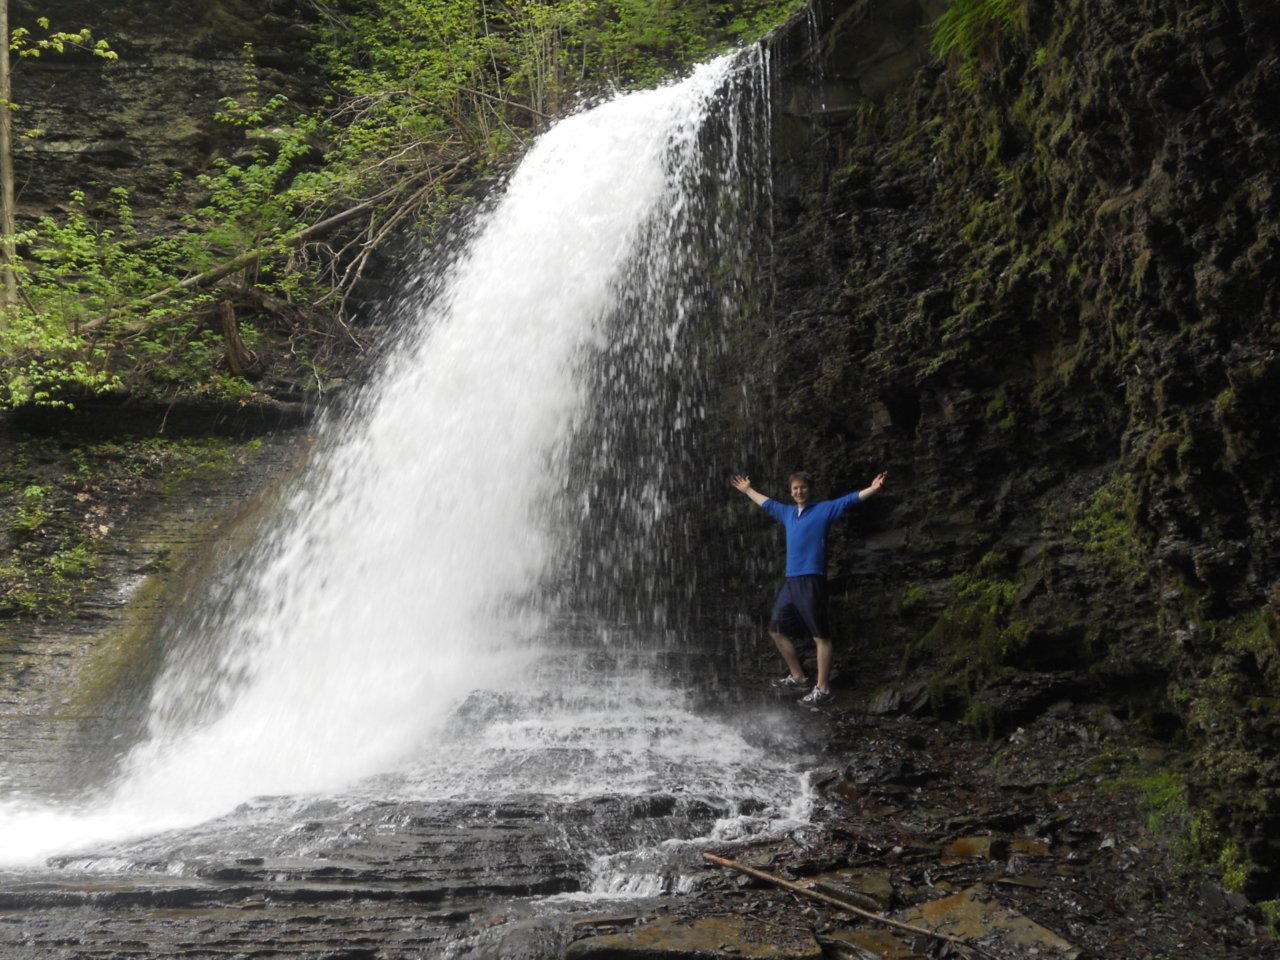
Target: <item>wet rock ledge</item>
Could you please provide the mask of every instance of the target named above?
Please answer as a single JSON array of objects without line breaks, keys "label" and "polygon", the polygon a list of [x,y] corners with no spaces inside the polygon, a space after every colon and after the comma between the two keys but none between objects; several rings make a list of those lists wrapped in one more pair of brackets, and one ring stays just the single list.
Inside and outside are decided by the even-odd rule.
[{"label": "wet rock ledge", "polygon": [[106,437],[83,433],[31,433],[0,420],[0,450],[8,467],[0,484],[0,764],[0,784],[18,770],[23,788],[53,794],[95,781],[132,742],[140,728],[148,683],[159,666],[162,637],[205,586],[215,569],[247,544],[262,511],[309,452],[312,436],[301,430],[243,438],[119,433]]},{"label": "wet rock ledge", "polygon": [[565,956],[574,960],[687,960],[721,957],[907,960],[932,957],[1255,958],[1280,956],[1260,912],[1210,879],[1196,882],[1178,868],[1177,835],[1186,806],[1161,792],[1169,751],[1097,703],[1063,698],[1034,721],[995,742],[976,738],[957,725],[901,710],[904,699],[872,697],[874,682],[839,692],[835,708],[810,717],[808,735],[830,757],[831,769],[816,774],[820,798],[814,833],[714,850],[738,863],[892,921],[961,940],[968,947],[870,920],[737,871],[705,864],[695,895],[654,906],[576,920]]},{"label": "wet rock ledge", "polygon": [[[217,958],[235,957],[499,960],[710,960],[716,958],[895,960],[952,957],[1166,960],[1174,957],[1255,959],[1280,956],[1259,911],[1211,881],[1196,882],[1178,867],[1177,821],[1186,811],[1159,789],[1168,751],[1087,697],[1061,699],[1034,721],[997,740],[978,739],[958,725],[910,711],[874,691],[893,687],[889,672],[872,669],[840,689],[832,708],[801,714],[795,749],[821,752],[813,828],[770,839],[684,849],[676,872],[692,880],[687,894],[605,901],[561,897],[579,890],[590,860],[588,846],[573,843],[577,829],[609,822],[625,832],[638,822],[658,832],[669,805],[603,798],[553,807],[514,797],[492,806],[441,803],[372,805],[353,822],[349,810],[318,799],[302,818],[325,857],[210,855],[187,877],[139,874],[124,878],[71,871],[0,882],[0,948],[5,956],[98,960],[132,957]],[[789,888],[704,861],[708,851],[786,882]],[[848,913],[791,888],[847,902],[864,914]],[[883,915],[898,926],[867,920],[866,914]]]}]

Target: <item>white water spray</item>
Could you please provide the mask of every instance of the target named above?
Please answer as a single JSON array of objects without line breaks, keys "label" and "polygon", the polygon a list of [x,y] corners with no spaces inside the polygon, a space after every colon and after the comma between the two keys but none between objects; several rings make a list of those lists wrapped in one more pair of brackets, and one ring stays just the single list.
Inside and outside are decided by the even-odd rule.
[{"label": "white water spray", "polygon": [[[573,663],[582,642],[598,644],[606,624],[579,624],[579,646],[547,635],[567,623],[546,586],[559,581],[586,591],[595,574],[573,580],[570,558],[585,554],[579,531],[612,522],[593,552],[606,591],[657,558],[631,562],[655,520],[669,510],[681,439],[697,428],[697,400],[641,390],[639,380],[678,379],[700,349],[685,332],[707,302],[736,307],[707,273],[733,274],[736,249],[695,194],[713,180],[722,186],[710,205],[731,206],[752,130],[724,110],[725,87],[754,79],[727,59],[705,66],[681,84],[623,96],[561,122],[536,144],[436,288],[378,381],[345,420],[326,425],[325,454],[304,479],[245,569],[216,588],[216,602],[176,640],[154,695],[148,736],[126,759],[115,784],[77,810],[33,808],[28,801],[0,801],[0,859],[31,864],[55,851],[200,823],[256,796],[318,794],[445,797],[521,792],[567,796],[668,788],[766,801],[795,777],[726,725],[690,714],[679,693],[638,676]],[[718,111],[722,131],[707,162],[708,119]],[[652,604],[652,582],[630,606]]]}]

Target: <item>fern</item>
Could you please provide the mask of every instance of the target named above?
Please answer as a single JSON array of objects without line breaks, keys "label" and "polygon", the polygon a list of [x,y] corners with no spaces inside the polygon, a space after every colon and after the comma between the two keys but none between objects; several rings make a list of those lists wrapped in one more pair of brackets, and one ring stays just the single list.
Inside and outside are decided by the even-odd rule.
[{"label": "fern", "polygon": [[930,49],[937,61],[963,65],[994,58],[1003,39],[1011,35],[1028,29],[1028,0],[952,0],[951,4],[933,25],[934,32]]}]

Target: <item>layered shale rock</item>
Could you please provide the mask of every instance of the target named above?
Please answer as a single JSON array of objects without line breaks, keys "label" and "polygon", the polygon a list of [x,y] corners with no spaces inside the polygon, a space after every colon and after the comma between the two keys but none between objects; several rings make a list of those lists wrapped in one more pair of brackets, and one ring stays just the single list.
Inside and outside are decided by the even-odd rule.
[{"label": "layered shale rock", "polygon": [[[806,21],[781,48],[824,83],[847,77],[838,110],[783,94],[774,258],[777,291],[769,329],[756,330],[753,390],[772,399],[785,464],[812,469],[828,489],[856,489],[881,467],[892,472],[885,499],[862,512],[866,543],[849,536],[835,547],[845,633],[899,643],[939,709],[996,733],[1033,715],[1067,691],[1092,688],[1163,736],[1192,744],[1191,797],[1209,841],[1201,849],[1256,898],[1280,894],[1274,836],[1280,836],[1280,730],[1273,720],[1280,686],[1280,513],[1275,426],[1280,385],[1280,214],[1275,157],[1280,150],[1280,23],[1273,6],[1250,2],[1067,3],[1032,7],[1028,30],[1006,30],[966,63],[931,63],[924,48],[931,11],[922,3],[826,4],[823,34]],[[895,85],[875,80],[911,58],[923,64]],[[914,17],[915,48],[901,40]]]},{"label": "layered shale rock", "polygon": [[47,3],[17,2],[11,10],[12,28],[27,27],[36,39],[46,34],[36,20],[47,17],[50,30],[75,32],[86,26],[118,54],[117,60],[104,60],[72,45],[62,53],[16,60],[13,76],[14,99],[17,104],[15,156],[20,215],[37,216],[66,203],[73,190],[88,190],[91,201],[104,199],[112,187],[130,188],[134,204],[145,208],[172,190],[189,191],[191,177],[207,170],[215,156],[232,156],[247,147],[244,128],[217,121],[223,98],[264,104],[278,94],[299,105],[315,102],[315,81],[305,56],[313,40],[315,7],[297,0],[268,0],[262,3],[226,0],[198,4],[70,0]]}]

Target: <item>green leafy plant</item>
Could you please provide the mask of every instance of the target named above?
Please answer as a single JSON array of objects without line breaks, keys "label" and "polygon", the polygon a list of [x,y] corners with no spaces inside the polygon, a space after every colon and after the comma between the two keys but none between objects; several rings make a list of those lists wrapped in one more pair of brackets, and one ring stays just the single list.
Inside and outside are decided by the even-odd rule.
[{"label": "green leafy plant", "polygon": [[[286,307],[308,318],[308,334],[289,346],[293,362],[318,371],[329,339],[342,335],[346,299],[386,240],[407,229],[430,234],[468,195],[461,184],[504,167],[533,135],[574,106],[579,97],[665,76],[671,69],[763,32],[799,8],[799,0],[718,1],[674,5],[650,0],[519,0],[497,5],[476,0],[390,0],[384,3],[320,10],[330,19],[312,53],[331,81],[333,96],[324,109],[303,115],[281,95],[267,95],[250,45],[244,51],[240,93],[222,99],[215,119],[242,131],[245,148],[217,159],[196,178],[174,179],[168,199],[192,210],[177,227],[153,233],[137,226],[127,190],[114,190],[103,204],[77,190],[61,214],[46,216],[14,239],[10,273],[24,298],[11,300],[0,333],[0,405],[72,406],[80,395],[136,389],[142,381],[238,399],[252,392],[239,369],[226,369],[236,334],[250,350],[258,331],[238,320],[233,335],[220,326],[213,307],[231,300]],[[32,53],[90,41],[89,32],[15,39]],[[110,49],[95,40],[94,52],[106,58]]]},{"label": "green leafy plant", "polygon": [[976,84],[980,70],[999,60],[1002,44],[1009,38],[1028,29],[1028,0],[953,0],[934,24],[930,50],[938,61],[950,63],[958,70],[962,83],[968,86]]},{"label": "green leafy plant", "polygon": [[61,54],[70,46],[76,46],[90,51],[96,56],[111,60],[117,59],[118,55],[112,50],[108,41],[102,39],[94,40],[91,29],[86,27],[74,32],[51,30],[51,21],[45,17],[39,17],[36,22],[40,28],[46,32],[44,36],[36,36],[29,28],[17,27],[10,32],[10,50],[20,57],[35,58],[49,52]]},{"label": "green leafy plant", "polygon": [[[117,59],[116,54],[105,40],[94,41],[90,30],[86,27],[77,32],[51,31],[49,19],[41,17],[37,22],[47,35],[38,38],[25,26],[10,31],[9,6],[7,2],[0,3],[0,50],[5,54],[0,64],[0,280],[2,284],[0,291],[0,327],[4,326],[19,302],[16,247],[17,241],[15,184],[13,151],[14,115],[18,108],[12,97],[12,54],[17,53],[19,59],[39,57],[47,52],[63,53],[67,46],[77,46],[91,51],[95,56],[109,60]],[[40,131],[30,129],[23,135],[29,138],[40,135]]]},{"label": "green leafy plant", "polygon": [[29,485],[23,489],[15,515],[10,525],[11,532],[15,534],[29,534],[39,529],[47,518],[47,512],[44,505],[45,498],[48,492],[47,488],[39,485]]}]

